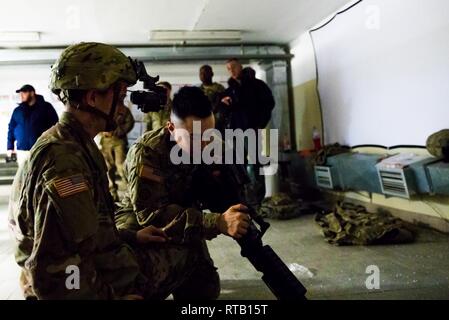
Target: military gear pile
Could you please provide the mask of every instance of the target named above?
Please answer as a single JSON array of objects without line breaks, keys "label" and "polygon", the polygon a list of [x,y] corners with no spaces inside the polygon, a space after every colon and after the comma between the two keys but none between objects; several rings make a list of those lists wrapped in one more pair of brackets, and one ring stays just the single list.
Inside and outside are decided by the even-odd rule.
[{"label": "military gear pile", "polygon": [[314,160],[316,165],[325,165],[327,161],[327,158],[333,156],[344,153],[350,152],[350,148],[339,145],[341,144],[336,143],[335,144],[326,146],[317,153]]},{"label": "military gear pile", "polygon": [[433,134],[427,139],[426,146],[429,153],[436,157],[444,157],[446,161],[449,161],[449,129],[445,129],[440,131]]},{"label": "military gear pile", "polygon": [[299,200],[293,200],[288,194],[282,193],[278,193],[270,197],[268,197],[263,200],[259,209],[259,214],[266,218],[283,220],[295,218],[302,214],[302,208],[301,204]]},{"label": "military gear pile", "polygon": [[383,244],[406,243],[414,241],[414,234],[406,227],[405,222],[384,211],[373,213],[367,212],[366,208],[362,206],[358,206],[348,203],[338,203],[333,211],[326,214],[317,214],[315,220],[320,227],[327,241],[332,244],[339,245],[366,245]]}]

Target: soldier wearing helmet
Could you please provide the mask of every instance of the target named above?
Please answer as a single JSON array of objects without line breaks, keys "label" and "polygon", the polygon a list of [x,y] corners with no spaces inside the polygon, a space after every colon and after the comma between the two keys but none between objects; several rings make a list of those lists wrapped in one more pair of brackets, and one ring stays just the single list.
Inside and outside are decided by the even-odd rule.
[{"label": "soldier wearing helmet", "polygon": [[[176,250],[153,251],[132,249],[130,245],[142,245],[152,242],[165,242],[167,237],[163,231],[152,226],[136,231],[117,231],[114,222],[114,206],[108,187],[105,162],[93,139],[99,132],[115,130],[117,105],[123,101],[128,87],[136,82],[136,73],[130,59],[114,47],[99,43],[82,43],[67,47],[52,68],[50,88],[64,102],[66,109],[59,122],[40,137],[32,149],[29,159],[14,181],[9,213],[10,228],[16,241],[15,254],[16,260],[21,268],[21,285],[26,298],[51,299],[106,299],[129,298],[157,298],[162,287],[168,292],[178,285],[177,278],[173,281],[169,276],[176,273],[166,266],[162,275],[152,262],[177,257]],[[170,260],[170,268],[186,267],[188,256],[183,256],[181,261]]]}]

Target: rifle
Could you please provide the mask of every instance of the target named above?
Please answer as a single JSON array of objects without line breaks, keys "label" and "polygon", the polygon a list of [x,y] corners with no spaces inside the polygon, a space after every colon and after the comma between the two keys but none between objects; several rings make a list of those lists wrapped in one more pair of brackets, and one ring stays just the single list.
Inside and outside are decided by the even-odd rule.
[{"label": "rifle", "polygon": [[[269,245],[264,245],[262,239],[263,236],[270,225],[250,206],[246,202],[244,198],[244,186],[250,181],[244,165],[227,165],[216,166],[213,170],[220,170],[220,178],[218,182],[211,175],[202,173],[201,179],[203,188],[198,200],[202,201],[201,206],[213,210],[220,210],[217,212],[223,212],[232,205],[237,203],[241,203],[248,207],[248,213],[251,218],[250,225],[246,234],[240,239],[236,240],[241,248],[241,256],[247,258],[257,271],[263,274],[262,279],[278,300],[306,300],[306,289]],[[208,180],[203,180],[208,176]],[[213,194],[209,191],[214,190]]]}]

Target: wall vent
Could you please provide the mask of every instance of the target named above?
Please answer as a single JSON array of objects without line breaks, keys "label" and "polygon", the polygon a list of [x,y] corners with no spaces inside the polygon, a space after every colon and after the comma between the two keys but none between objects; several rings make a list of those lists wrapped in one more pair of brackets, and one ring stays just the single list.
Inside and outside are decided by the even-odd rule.
[{"label": "wall vent", "polygon": [[315,177],[316,183],[319,187],[329,189],[334,189],[334,186],[330,167],[322,166],[316,166],[314,167],[315,173]]},{"label": "wall vent", "polygon": [[382,189],[383,194],[387,195],[400,197],[405,198],[410,198],[410,189],[407,183],[407,180],[405,174],[404,169],[388,168],[378,168],[378,172]]}]

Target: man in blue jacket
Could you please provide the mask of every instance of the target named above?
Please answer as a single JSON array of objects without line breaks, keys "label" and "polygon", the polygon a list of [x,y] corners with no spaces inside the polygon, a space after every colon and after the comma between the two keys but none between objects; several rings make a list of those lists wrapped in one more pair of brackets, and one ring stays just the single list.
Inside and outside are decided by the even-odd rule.
[{"label": "man in blue jacket", "polygon": [[[43,96],[35,94],[35,90],[31,85],[27,84],[15,91],[21,95],[21,103],[14,109],[9,125],[7,144],[8,156],[10,157],[13,152],[17,153],[17,159],[19,166],[26,158],[29,151],[41,134],[58,122],[58,117],[56,112],[52,105],[44,100]],[[15,152],[15,141],[17,143]]]}]

